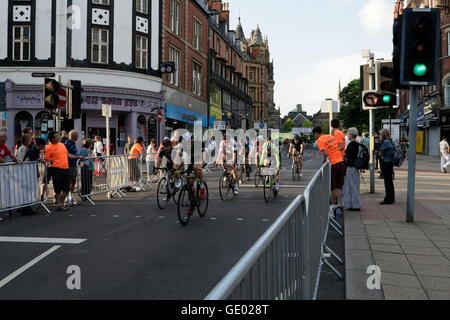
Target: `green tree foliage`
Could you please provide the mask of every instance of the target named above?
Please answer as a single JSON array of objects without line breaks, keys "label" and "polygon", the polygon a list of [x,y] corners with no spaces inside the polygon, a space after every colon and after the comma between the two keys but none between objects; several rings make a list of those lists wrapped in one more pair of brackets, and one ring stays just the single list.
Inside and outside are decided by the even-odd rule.
[{"label": "green tree foliage", "polygon": [[291,120],[293,119],[289,119],[284,123],[282,128],[283,132],[288,133],[290,133],[291,132],[293,127],[295,127],[295,123]]},{"label": "green tree foliage", "polygon": [[[347,129],[353,127],[357,128],[360,132],[360,133],[369,131],[369,111],[363,111],[361,107],[362,99],[360,89],[360,80],[357,79],[350,82],[341,92],[342,105],[338,119],[342,121],[342,126]],[[382,126],[382,119],[388,119],[390,115],[394,120],[396,117],[396,110],[392,108],[387,109],[377,110],[374,112],[375,120],[375,131],[378,132]]]},{"label": "green tree foliage", "polygon": [[303,123],[302,127],[305,128],[313,128],[313,123],[308,120],[307,120]]}]

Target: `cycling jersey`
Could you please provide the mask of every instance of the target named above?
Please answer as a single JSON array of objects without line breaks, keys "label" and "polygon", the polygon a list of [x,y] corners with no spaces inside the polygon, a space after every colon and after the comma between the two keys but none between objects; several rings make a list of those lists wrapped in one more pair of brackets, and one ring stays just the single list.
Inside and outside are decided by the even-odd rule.
[{"label": "cycling jersey", "polygon": [[271,160],[274,156],[277,163],[277,168],[280,169],[281,167],[281,163],[278,146],[273,145],[272,141],[267,141],[264,145],[262,155],[260,161],[260,166],[264,166],[265,160]]},{"label": "cycling jersey", "polygon": [[172,150],[168,151],[167,151],[164,149],[162,149],[159,154],[159,159],[167,158],[167,169],[172,170],[174,165],[174,163],[172,159]]},{"label": "cycling jersey", "polygon": [[295,140],[292,140],[291,142],[291,146],[292,144],[293,148],[295,148],[297,152],[300,152],[301,150],[301,145],[305,144],[304,143],[303,139],[301,137],[300,139],[296,144]]}]

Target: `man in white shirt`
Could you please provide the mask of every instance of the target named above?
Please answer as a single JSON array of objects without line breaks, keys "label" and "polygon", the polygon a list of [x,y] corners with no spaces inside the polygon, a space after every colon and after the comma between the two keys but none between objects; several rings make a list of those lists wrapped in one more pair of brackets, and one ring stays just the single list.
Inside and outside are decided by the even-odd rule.
[{"label": "man in white shirt", "polygon": [[450,148],[447,137],[445,136],[444,136],[440,144],[441,164],[441,170],[443,173],[447,173],[447,172],[450,168]]}]

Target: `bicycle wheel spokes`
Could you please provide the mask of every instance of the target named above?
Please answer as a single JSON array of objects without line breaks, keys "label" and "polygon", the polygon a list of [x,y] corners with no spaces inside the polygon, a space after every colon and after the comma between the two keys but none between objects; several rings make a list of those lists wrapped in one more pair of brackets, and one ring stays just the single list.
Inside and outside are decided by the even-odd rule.
[{"label": "bicycle wheel spokes", "polygon": [[167,180],[168,179],[165,178],[161,179],[158,185],[157,194],[157,202],[160,209],[163,210],[167,207],[169,201],[168,184]]},{"label": "bicycle wheel spokes", "polygon": [[266,177],[264,177],[264,189],[263,187],[264,198],[267,204],[269,202],[271,198],[272,188],[272,178],[268,176]]},{"label": "bicycle wheel spokes", "polygon": [[[204,182],[205,189],[206,191],[206,195],[205,199],[199,199],[198,209],[198,213],[200,217],[204,218],[206,214],[208,209],[209,203],[209,191],[206,182]],[[199,198],[201,197],[199,196],[198,196]],[[198,187],[199,189],[199,186]]]},{"label": "bicycle wheel spokes", "polygon": [[185,187],[179,192],[178,205],[177,203],[178,218],[182,226],[186,226],[189,222],[190,218],[192,214],[190,197],[188,189]]},{"label": "bicycle wheel spokes", "polygon": [[229,183],[229,178],[227,174],[228,173],[223,173],[221,176],[219,183],[219,191],[221,198],[223,201],[227,201],[228,200],[230,188]]}]

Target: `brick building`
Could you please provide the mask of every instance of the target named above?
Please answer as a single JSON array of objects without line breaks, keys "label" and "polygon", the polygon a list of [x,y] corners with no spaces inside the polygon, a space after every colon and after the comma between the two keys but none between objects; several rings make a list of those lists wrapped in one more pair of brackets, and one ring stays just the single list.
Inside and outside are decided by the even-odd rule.
[{"label": "brick building", "polygon": [[165,135],[169,136],[172,131],[180,128],[189,129],[192,133],[194,121],[202,121],[203,127],[207,128],[208,120],[208,94],[207,90],[208,72],[208,27],[209,12],[207,0],[162,0],[162,60],[174,62],[176,66],[176,73],[163,75],[163,90],[165,90],[166,104]]},{"label": "brick building", "polygon": [[244,68],[245,56],[241,48],[241,41],[236,35],[236,31],[230,30],[229,11],[229,3],[224,3],[220,0],[209,0],[209,9],[217,14],[210,16],[210,76],[209,88],[210,102],[210,127],[212,127],[215,121],[226,121],[226,128],[248,128],[247,119],[252,117],[251,108],[252,101],[248,93],[248,80],[244,72]]},{"label": "brick building", "polygon": [[[403,1],[397,0],[395,7],[394,16],[396,17],[403,12],[403,8],[423,8],[427,6],[431,8],[441,8],[441,52],[439,62],[439,73],[437,86],[427,86],[419,88],[418,97],[418,112],[417,119],[412,119],[418,122],[418,131],[423,133],[424,154],[438,156],[439,154],[439,142],[444,135],[450,137],[450,16],[449,5],[450,1],[446,0],[411,0]],[[400,90],[400,104],[397,117],[403,120],[401,137],[408,137],[409,109],[409,90]]]}]

